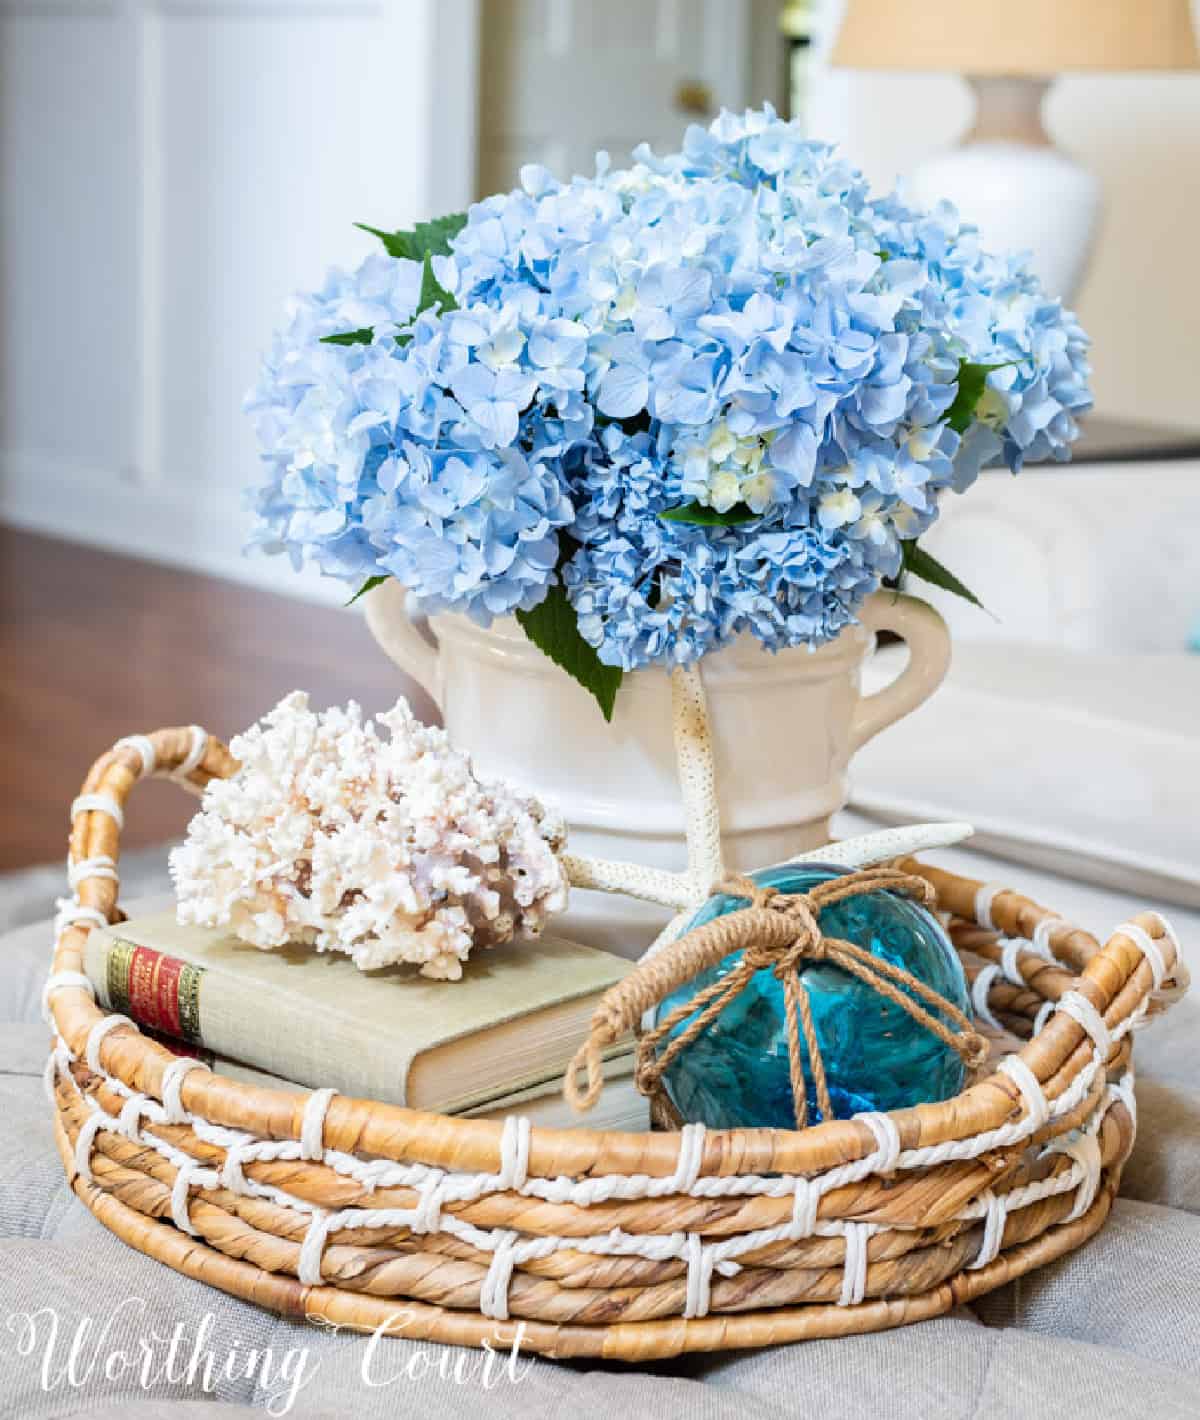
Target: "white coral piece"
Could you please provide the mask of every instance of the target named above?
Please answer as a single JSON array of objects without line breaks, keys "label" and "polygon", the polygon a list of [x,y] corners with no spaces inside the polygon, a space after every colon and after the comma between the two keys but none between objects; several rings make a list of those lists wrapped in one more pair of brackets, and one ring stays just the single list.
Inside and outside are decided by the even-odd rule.
[{"label": "white coral piece", "polygon": [[418,723],[403,700],[377,719],[391,732],[384,740],[354,702],[316,714],[298,690],[284,698],[263,720],[230,743],[241,768],[229,779],[211,781],[184,843],[170,854],[179,922],[231,929],[240,939],[266,950],[295,942],[349,954],[364,971],[400,962],[418,963],[424,976],[457,980],[472,946],[491,946],[540,932],[549,913],[565,908],[568,882],[558,855],[565,838],[563,824],[537,801],[502,783],[478,780],[467,755],[451,746],[443,730]]}]

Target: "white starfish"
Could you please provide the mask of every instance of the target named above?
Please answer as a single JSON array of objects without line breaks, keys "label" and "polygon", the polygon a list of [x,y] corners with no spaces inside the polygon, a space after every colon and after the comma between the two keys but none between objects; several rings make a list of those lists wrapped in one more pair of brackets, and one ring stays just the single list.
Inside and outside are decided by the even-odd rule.
[{"label": "white starfish", "polygon": [[[674,873],[633,863],[567,854],[562,859],[572,886],[624,895],[675,909],[675,916],[644,955],[649,956],[674,937],[708,899],[714,885],[725,877],[707,700],[698,667],[676,667],[671,676],[674,741],[684,810],[688,866],[683,872]],[[974,828],[964,823],[931,823],[890,828],[823,846],[794,856],[786,861],[818,861],[851,868],[861,868],[928,849],[951,846],[971,836]]]}]

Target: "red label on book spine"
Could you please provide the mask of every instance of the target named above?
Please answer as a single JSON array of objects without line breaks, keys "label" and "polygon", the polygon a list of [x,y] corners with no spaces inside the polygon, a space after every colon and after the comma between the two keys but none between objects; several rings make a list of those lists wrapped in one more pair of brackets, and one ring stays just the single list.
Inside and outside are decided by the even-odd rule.
[{"label": "red label on book spine", "polygon": [[108,960],[108,988],[112,1009],[124,1012],[148,1029],[195,1043],[200,1041],[199,990],[203,969],[139,945],[121,941]]}]

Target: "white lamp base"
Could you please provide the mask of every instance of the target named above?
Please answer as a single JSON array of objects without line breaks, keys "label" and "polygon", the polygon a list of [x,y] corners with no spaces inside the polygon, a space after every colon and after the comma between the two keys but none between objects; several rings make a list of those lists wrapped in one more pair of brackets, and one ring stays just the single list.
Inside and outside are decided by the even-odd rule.
[{"label": "white lamp base", "polygon": [[964,219],[979,226],[985,246],[998,252],[1032,250],[1034,267],[1049,294],[1070,303],[1079,289],[1090,252],[1100,208],[1100,186],[1094,175],[1053,146],[1041,123],[1040,108],[1049,81],[1017,78],[971,78],[978,101],[976,123],[961,147],[930,157],[912,172],[906,188],[916,204],[928,207],[945,198],[954,203]]}]

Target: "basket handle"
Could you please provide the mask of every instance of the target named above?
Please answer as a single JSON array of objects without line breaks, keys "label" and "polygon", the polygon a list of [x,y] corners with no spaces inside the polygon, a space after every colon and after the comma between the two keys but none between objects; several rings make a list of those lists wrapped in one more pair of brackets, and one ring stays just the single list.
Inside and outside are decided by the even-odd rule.
[{"label": "basket handle", "polygon": [[69,855],[72,882],[81,907],[104,916],[110,923],[122,919],[117,903],[118,881],[113,869],[119,860],[125,806],[135,784],[145,777],[170,778],[192,793],[200,794],[212,779],[230,777],[239,766],[225,744],[196,725],[161,729],[152,733],[126,736],[96,760],[71,808]]}]

